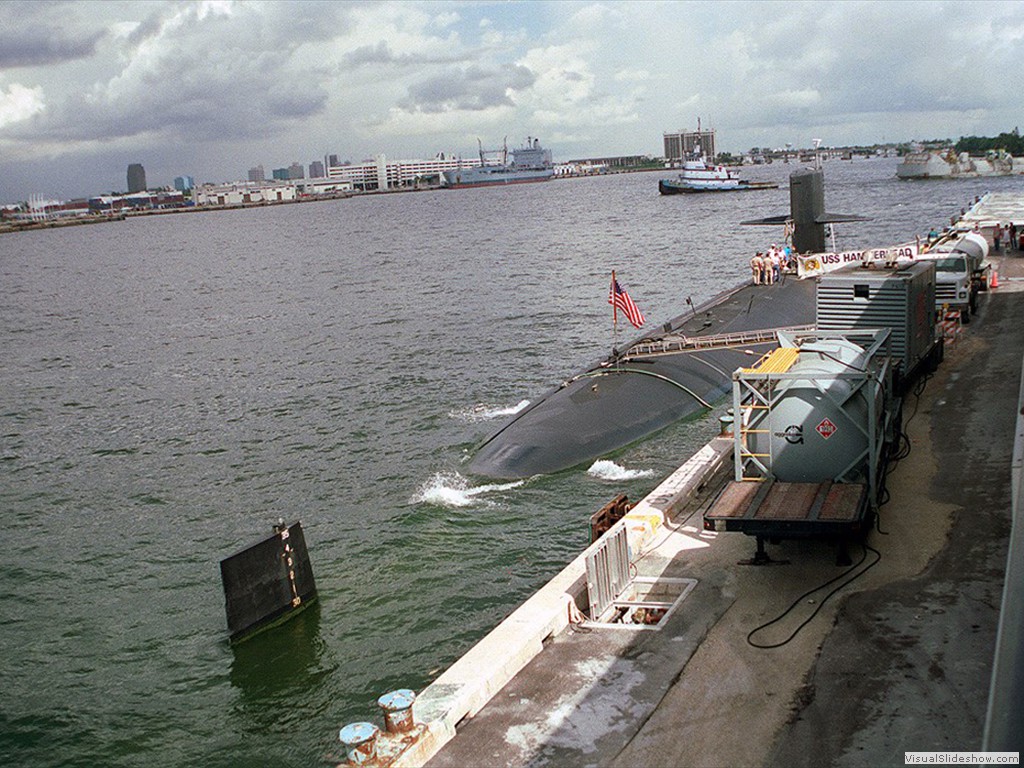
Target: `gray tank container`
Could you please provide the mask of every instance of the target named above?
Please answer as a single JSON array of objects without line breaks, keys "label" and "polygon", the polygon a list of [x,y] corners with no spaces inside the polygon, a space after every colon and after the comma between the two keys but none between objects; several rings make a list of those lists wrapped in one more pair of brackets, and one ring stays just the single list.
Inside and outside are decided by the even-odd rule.
[{"label": "gray tank container", "polygon": [[975,261],[976,266],[981,264],[988,255],[989,249],[987,242],[982,235],[975,233],[968,233],[955,243],[952,250],[966,254]]},{"label": "gray tank container", "polygon": [[879,347],[875,349],[876,359],[862,347],[846,339],[834,338],[801,343],[798,361],[773,384],[769,409],[754,410],[747,436],[748,445],[752,454],[764,456],[769,473],[776,481],[818,483],[828,480],[840,482],[868,482],[869,457],[882,441],[887,392],[878,379],[883,369],[884,355]]}]

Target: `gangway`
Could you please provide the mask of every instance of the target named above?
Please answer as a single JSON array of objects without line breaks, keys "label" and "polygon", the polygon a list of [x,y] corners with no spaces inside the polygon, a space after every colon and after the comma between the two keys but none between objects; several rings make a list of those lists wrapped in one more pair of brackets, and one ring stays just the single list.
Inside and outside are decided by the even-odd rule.
[{"label": "gangway", "polygon": [[815,330],[815,325],[797,326],[701,336],[689,336],[678,334],[670,334],[658,339],[640,341],[632,345],[621,355],[621,359],[644,357],[653,357],[691,352],[733,348],[765,343],[778,343],[779,332],[796,334]]}]

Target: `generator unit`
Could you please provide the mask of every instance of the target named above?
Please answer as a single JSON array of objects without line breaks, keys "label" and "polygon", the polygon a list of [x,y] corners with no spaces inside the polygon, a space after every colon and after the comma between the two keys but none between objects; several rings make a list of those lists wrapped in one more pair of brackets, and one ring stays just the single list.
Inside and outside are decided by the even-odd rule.
[{"label": "generator unit", "polygon": [[820,331],[839,331],[886,328],[890,330],[891,351],[896,367],[897,386],[902,392],[923,365],[934,368],[942,359],[942,334],[937,332],[935,306],[935,265],[928,260],[902,262],[893,266],[852,266],[831,272],[818,278],[816,305],[816,325]]}]

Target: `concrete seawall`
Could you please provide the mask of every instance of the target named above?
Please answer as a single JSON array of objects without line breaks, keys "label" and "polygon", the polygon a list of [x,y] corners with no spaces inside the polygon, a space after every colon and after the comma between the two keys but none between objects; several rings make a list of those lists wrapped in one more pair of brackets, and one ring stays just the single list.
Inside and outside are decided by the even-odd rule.
[{"label": "concrete seawall", "polygon": [[[474,716],[511,680],[544,649],[546,643],[581,619],[586,599],[585,565],[587,555],[599,544],[594,544],[580,555],[423,691],[417,699],[414,709],[416,721],[427,726],[424,735],[394,762],[394,766],[416,766],[424,764],[454,737],[456,726],[466,718]],[[631,551],[638,557],[648,549],[667,520],[686,505],[710,477],[732,457],[732,440],[717,437],[699,451],[628,512],[614,527],[626,529]]]}]

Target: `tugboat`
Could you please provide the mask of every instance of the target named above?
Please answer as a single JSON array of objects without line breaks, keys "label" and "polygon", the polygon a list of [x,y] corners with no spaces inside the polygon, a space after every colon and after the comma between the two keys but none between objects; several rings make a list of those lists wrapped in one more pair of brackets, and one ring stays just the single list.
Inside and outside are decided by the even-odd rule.
[{"label": "tugboat", "polygon": [[685,161],[681,172],[676,179],[659,179],[659,192],[664,195],[685,193],[775,189],[780,185],[772,182],[754,182],[740,178],[737,171],[723,166],[709,166],[698,143],[690,158]]}]

